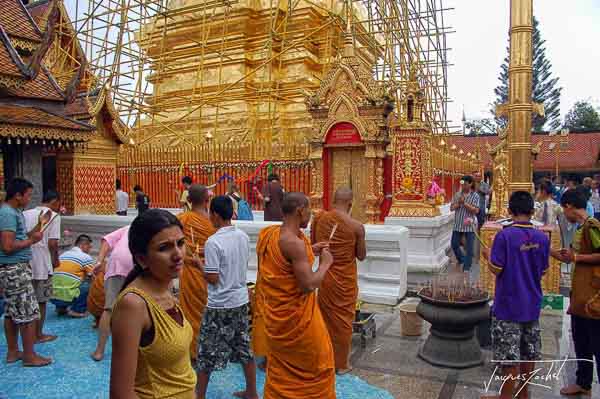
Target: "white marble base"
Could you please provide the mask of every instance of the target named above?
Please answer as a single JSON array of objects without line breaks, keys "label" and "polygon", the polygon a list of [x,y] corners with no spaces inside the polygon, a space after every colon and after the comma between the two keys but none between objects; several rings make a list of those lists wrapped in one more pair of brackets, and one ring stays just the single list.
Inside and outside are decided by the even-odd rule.
[{"label": "white marble base", "polygon": [[389,217],[385,219],[385,225],[390,226],[401,226],[405,227],[409,230],[410,236],[408,246],[408,273],[431,273],[438,272],[448,264],[449,260],[447,253],[450,247],[450,241],[454,220],[454,213],[449,211],[449,207],[444,206],[444,208],[440,207],[443,215],[435,217],[411,217],[407,218],[393,217]]},{"label": "white marble base", "polygon": [[[409,234],[407,229],[401,226],[387,225],[366,225],[367,258],[358,265],[360,299],[372,303],[395,305],[406,295],[407,287],[407,247],[409,240]],[[63,229],[69,230],[73,239],[79,234],[85,233],[91,236],[94,241],[95,254],[103,236],[117,229],[130,223],[135,218],[131,215],[124,217],[116,216],[78,216],[62,217]],[[260,229],[276,223],[260,221],[238,221],[234,222],[250,236],[251,254],[248,267],[248,281],[255,281],[257,269],[256,242]]]}]

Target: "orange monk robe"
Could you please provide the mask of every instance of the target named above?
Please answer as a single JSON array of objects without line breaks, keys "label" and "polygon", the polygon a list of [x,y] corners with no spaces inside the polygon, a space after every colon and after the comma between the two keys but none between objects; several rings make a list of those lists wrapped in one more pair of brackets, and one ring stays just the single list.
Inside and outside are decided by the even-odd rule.
[{"label": "orange monk robe", "polygon": [[330,242],[330,251],[333,255],[334,261],[327,273],[318,292],[318,303],[330,336],[333,346],[336,369],[349,369],[348,361],[351,349],[352,335],[353,330],[352,323],[355,317],[356,302],[358,294],[358,289],[356,255],[356,235],[351,225],[333,212],[322,212],[314,217],[311,229],[311,235],[314,243],[321,242],[327,242],[335,225],[337,225],[334,235]]},{"label": "orange monk robe", "polygon": [[264,318],[262,313],[264,305],[262,299],[262,295],[259,294],[261,285],[260,278],[260,266],[259,264],[257,275],[252,304],[252,350],[255,356],[266,357],[268,352],[267,347],[267,340],[265,332]]},{"label": "orange monk robe", "polygon": [[[264,399],[286,399],[290,398],[317,399],[335,399],[335,373],[332,346],[314,292],[306,293],[299,288],[291,264],[282,254],[279,246],[280,226],[272,226],[262,230],[258,239],[257,246],[260,268],[260,294],[262,298],[264,323],[268,349],[266,381],[264,389]],[[314,256],[308,239],[302,235],[306,248],[310,265],[314,263]]]},{"label": "orange monk robe", "polygon": [[87,309],[95,318],[98,321],[101,316],[103,312],[105,303],[104,282],[104,272],[99,272],[93,277],[87,299]]},{"label": "orange monk robe", "polygon": [[193,330],[193,338],[190,347],[190,352],[192,359],[197,359],[197,341],[204,312],[207,302],[208,295],[207,288],[207,283],[201,270],[192,265],[190,259],[194,252],[197,251],[201,259],[204,259],[204,246],[207,239],[216,231],[209,219],[195,212],[190,211],[177,215],[183,226],[187,253],[183,268],[180,274],[179,283],[180,292],[179,295],[179,300],[181,308],[185,317],[191,325]]}]

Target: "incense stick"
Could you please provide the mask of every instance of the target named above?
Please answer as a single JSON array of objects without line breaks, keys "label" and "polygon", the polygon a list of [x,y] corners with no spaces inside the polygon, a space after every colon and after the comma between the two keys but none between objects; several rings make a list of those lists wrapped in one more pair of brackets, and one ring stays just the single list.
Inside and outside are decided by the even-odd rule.
[{"label": "incense stick", "polygon": [[329,241],[331,241],[337,229],[338,225],[339,224],[335,224],[333,228],[329,237]]},{"label": "incense stick", "polygon": [[46,224],[42,224],[41,229],[40,227],[40,232],[42,232],[42,233],[46,230],[48,226],[50,226],[55,219],[58,215],[59,214],[54,214],[54,215]]}]

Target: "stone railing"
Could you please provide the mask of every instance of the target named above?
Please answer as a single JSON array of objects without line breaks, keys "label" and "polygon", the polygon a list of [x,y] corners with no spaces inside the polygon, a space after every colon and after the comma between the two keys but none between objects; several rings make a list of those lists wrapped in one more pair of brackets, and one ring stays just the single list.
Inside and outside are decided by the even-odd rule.
[{"label": "stone railing", "polygon": [[[406,295],[407,288],[407,248],[409,241],[409,230],[402,226],[366,225],[367,258],[358,264],[359,284],[359,297],[366,302],[393,305]],[[82,233],[90,235],[94,242],[93,254],[97,254],[101,238],[105,235],[132,222],[134,216],[103,216],[92,215],[88,216],[71,216],[62,218],[63,229],[69,230],[73,238]],[[248,281],[255,281],[257,269],[256,242],[260,230],[274,223],[261,221],[248,222],[236,220],[235,224],[250,236],[251,254],[248,269]]]}]

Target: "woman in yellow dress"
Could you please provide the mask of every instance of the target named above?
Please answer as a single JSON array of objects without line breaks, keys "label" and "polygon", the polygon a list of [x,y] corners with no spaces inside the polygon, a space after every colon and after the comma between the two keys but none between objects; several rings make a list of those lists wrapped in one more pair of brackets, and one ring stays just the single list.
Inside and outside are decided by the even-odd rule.
[{"label": "woman in yellow dress", "polygon": [[110,399],[132,398],[149,399],[171,398],[176,399],[193,399],[196,377],[191,365],[189,349],[192,338],[192,330],[170,290],[171,281],[177,277],[183,266],[184,254],[184,236],[180,222],[175,216],[164,210],[152,209],[137,217],[129,229],[129,248],[133,256],[135,267],[126,280],[114,308],[111,328],[113,337],[110,389]]}]

